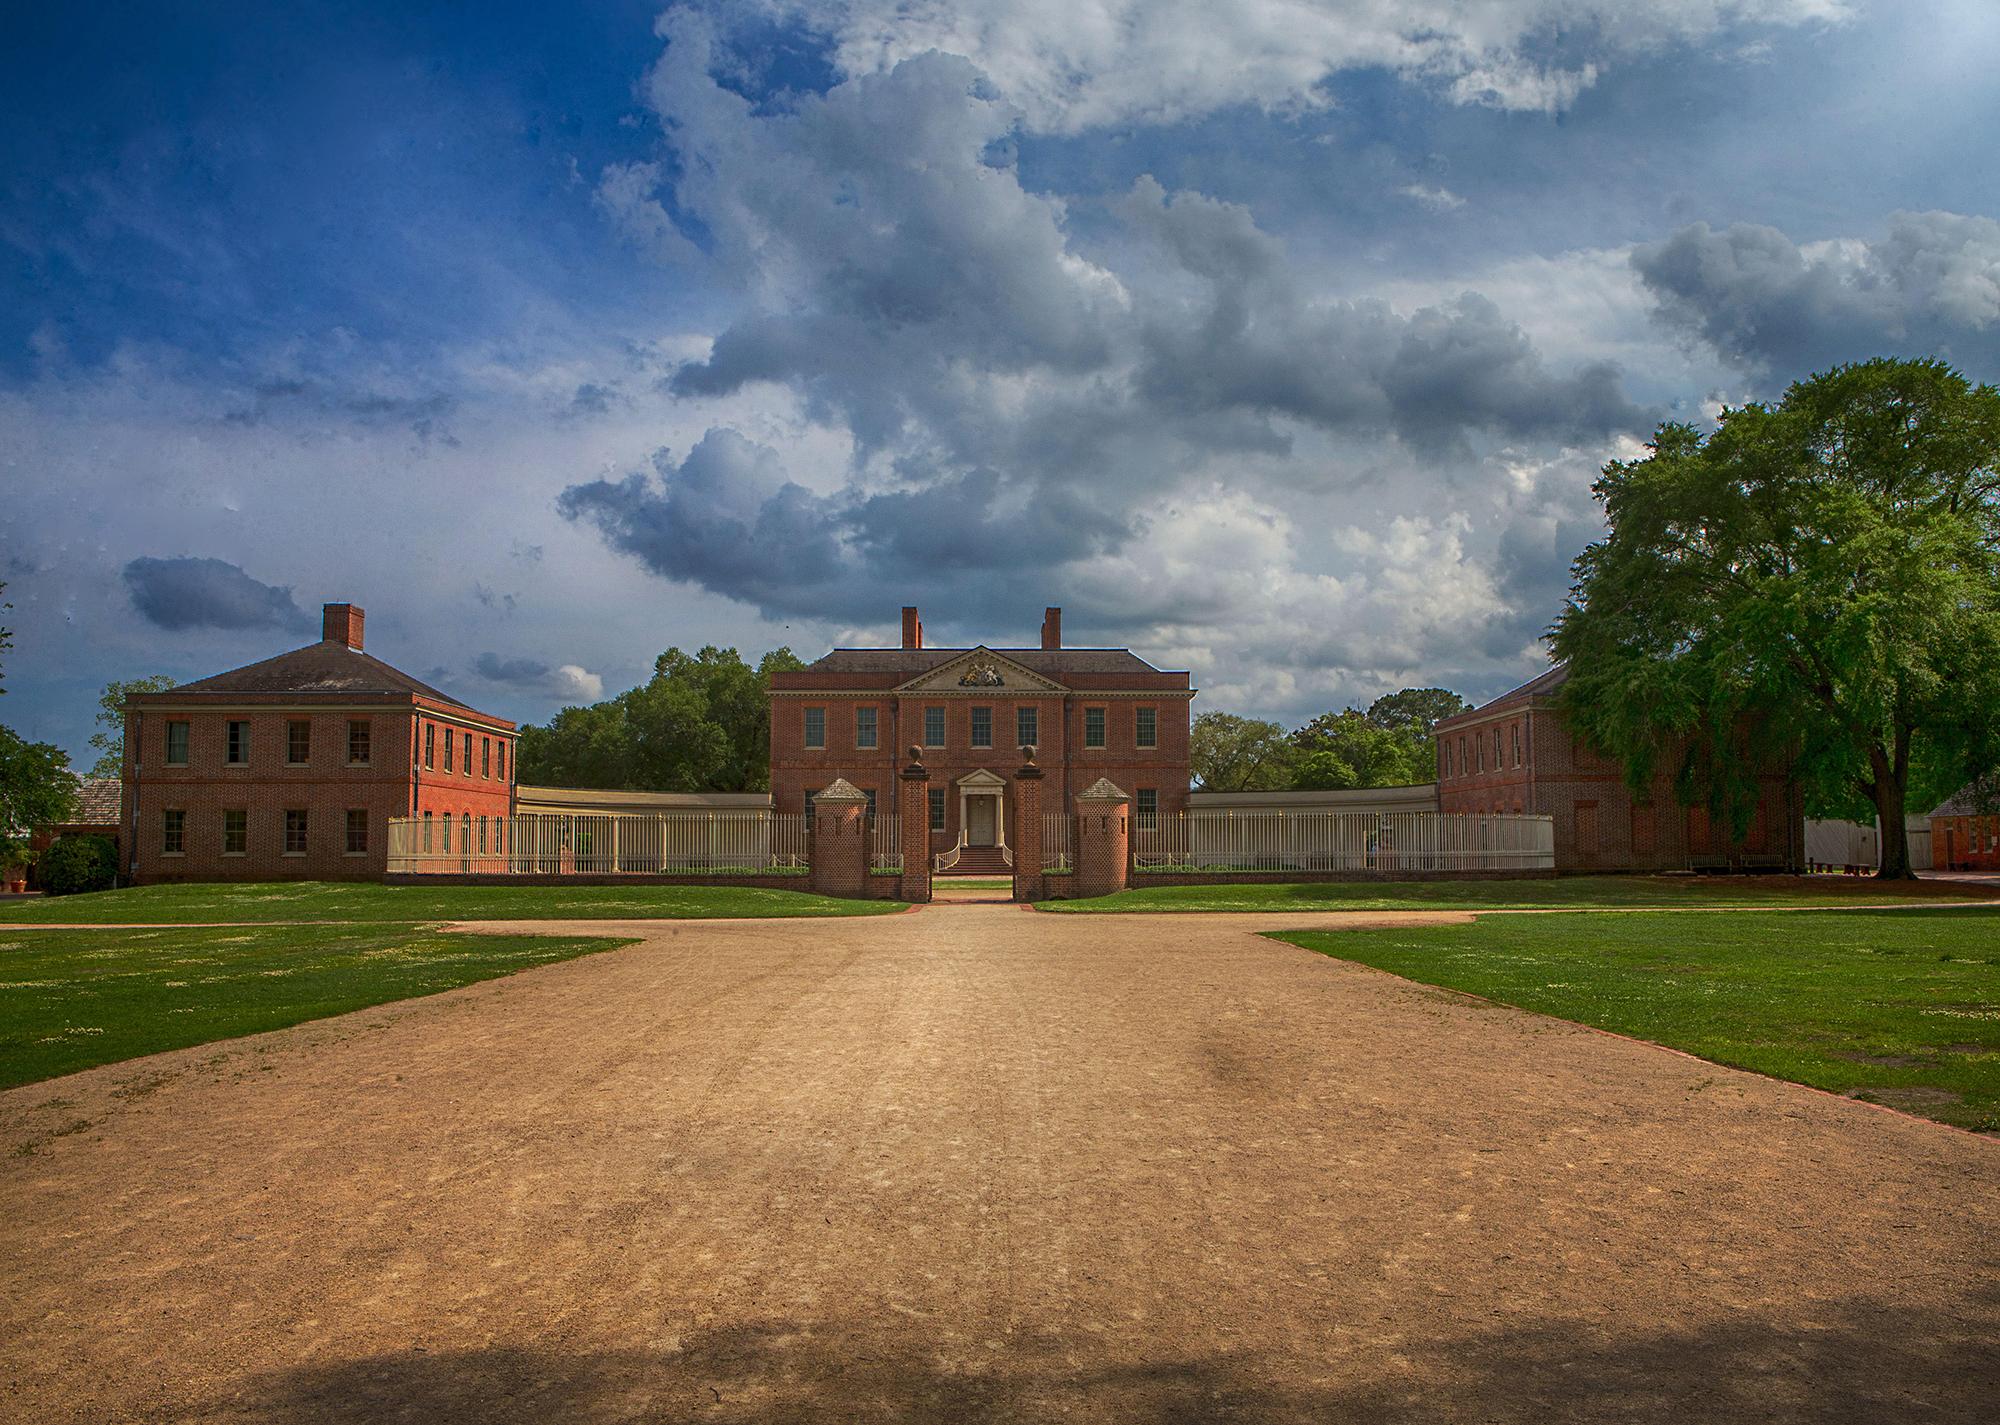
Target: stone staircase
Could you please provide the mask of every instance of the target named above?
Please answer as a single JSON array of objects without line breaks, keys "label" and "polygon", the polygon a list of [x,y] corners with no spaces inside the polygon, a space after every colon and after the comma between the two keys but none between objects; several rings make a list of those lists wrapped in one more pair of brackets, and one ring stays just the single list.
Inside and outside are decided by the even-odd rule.
[{"label": "stone staircase", "polygon": [[1011,875],[1011,868],[1002,858],[1001,850],[997,847],[968,847],[962,849],[955,865],[940,874],[951,876]]}]

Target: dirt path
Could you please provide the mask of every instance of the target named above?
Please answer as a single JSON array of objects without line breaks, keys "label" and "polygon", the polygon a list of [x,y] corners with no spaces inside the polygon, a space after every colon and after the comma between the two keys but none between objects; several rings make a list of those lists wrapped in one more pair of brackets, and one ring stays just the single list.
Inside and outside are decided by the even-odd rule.
[{"label": "dirt path", "polygon": [[1343,964],[1243,933],[1331,917],[1071,917],[962,905],[876,919],[550,925],[647,936],[642,945],[275,1034],[103,1069],[0,1097],[0,1419],[32,1420],[409,1421],[1164,1420],[1989,1420],[2000,1381],[2000,1145]]}]

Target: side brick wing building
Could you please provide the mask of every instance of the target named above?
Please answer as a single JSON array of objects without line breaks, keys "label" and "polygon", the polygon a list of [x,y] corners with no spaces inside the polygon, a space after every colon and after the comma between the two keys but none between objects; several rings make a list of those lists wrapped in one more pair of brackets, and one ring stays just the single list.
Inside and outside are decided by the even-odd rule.
[{"label": "side brick wing building", "polygon": [[1191,682],[1185,671],[1162,671],[1126,649],[1063,647],[1060,608],[1046,610],[1039,648],[925,647],[917,608],[905,607],[899,648],[836,649],[801,671],[774,674],[771,689],[771,792],[776,812],[801,813],[813,793],[843,777],[885,812],[895,805],[896,777],[914,744],[931,772],[929,822],[932,851],[964,845],[961,869],[997,869],[1012,815],[1012,774],[1021,764],[1021,746],[1034,745],[1045,774],[1043,805],[1052,810],[1070,806],[1075,794],[1105,777],[1132,795],[1136,823],[1182,811],[1188,798]]},{"label": "side brick wing building", "polygon": [[161,693],[135,695],[126,701],[120,849],[123,872],[135,882],[379,878],[386,871],[390,818],[418,817],[443,849],[501,850],[513,816],[516,724],[478,711],[363,651],[364,611],[350,604],[328,604],[319,642]]},{"label": "side brick wing building", "polygon": [[1438,808],[1445,814],[1531,814],[1553,818],[1555,865],[1563,871],[1796,870],[1804,866],[1804,792],[1788,765],[1774,764],[1759,771],[1756,809],[1747,833],[1738,841],[1725,826],[1713,825],[1706,808],[1681,806],[1673,790],[1671,769],[1662,769],[1645,798],[1634,798],[1617,763],[1595,753],[1570,731],[1557,699],[1569,671],[1561,664],[1495,700],[1437,724]]}]

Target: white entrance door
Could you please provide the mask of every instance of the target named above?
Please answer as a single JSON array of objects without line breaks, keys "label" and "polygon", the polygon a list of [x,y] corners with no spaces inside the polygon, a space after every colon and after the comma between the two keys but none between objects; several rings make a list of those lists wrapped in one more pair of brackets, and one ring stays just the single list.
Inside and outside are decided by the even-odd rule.
[{"label": "white entrance door", "polygon": [[989,847],[996,844],[998,798],[991,796],[973,796],[967,800],[967,842],[970,846]]}]

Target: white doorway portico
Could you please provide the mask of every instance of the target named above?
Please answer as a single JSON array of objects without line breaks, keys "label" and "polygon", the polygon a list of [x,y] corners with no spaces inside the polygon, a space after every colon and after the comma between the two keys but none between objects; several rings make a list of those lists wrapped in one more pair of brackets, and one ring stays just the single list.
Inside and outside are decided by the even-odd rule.
[{"label": "white doorway portico", "polygon": [[1006,847],[1006,830],[1004,808],[1005,779],[988,770],[979,769],[959,779],[956,784],[960,796],[959,845],[969,847]]}]

